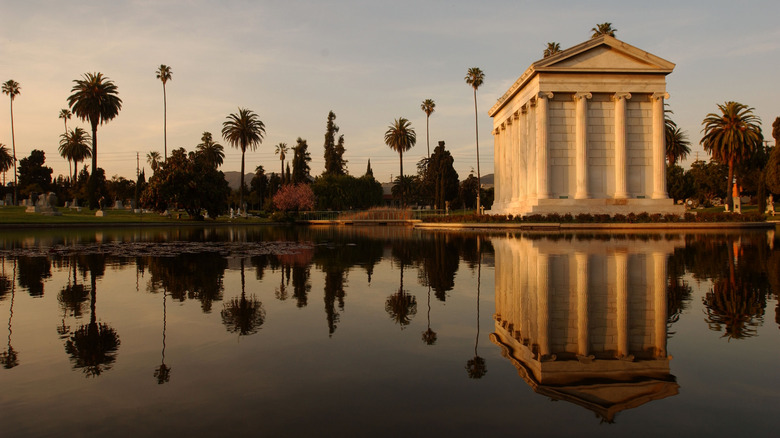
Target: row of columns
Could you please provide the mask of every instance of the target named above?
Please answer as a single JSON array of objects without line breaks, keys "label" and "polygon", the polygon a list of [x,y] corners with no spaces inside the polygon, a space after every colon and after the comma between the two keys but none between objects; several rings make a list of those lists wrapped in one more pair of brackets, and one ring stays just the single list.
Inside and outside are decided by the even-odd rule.
[{"label": "row of columns", "polygon": [[[505,207],[510,203],[527,198],[546,199],[550,197],[548,179],[548,102],[554,95],[550,92],[540,92],[519,110],[511,114],[494,132],[495,137],[496,201]],[[633,97],[629,92],[618,92],[611,95],[614,103],[615,187],[614,199],[628,198],[627,179],[628,154],[627,101]],[[579,92],[574,94],[575,108],[575,199],[589,199],[587,150],[588,138],[588,101],[593,97],[591,92]],[[651,163],[653,185],[651,199],[666,199],[664,115],[664,99],[669,97],[667,93],[654,93],[649,96],[652,103],[652,154]],[[531,109],[535,120],[535,136],[533,145],[529,144],[531,129]],[[535,185],[528,176],[535,173]]]},{"label": "row of columns", "polygon": [[[546,254],[532,252],[522,248],[503,247],[494,243],[496,250],[496,284],[497,288],[496,311],[498,319],[507,321],[508,328],[532,344],[536,344],[540,360],[555,356],[550,347],[550,293],[548,285],[550,256]],[[577,283],[571,286],[576,295],[577,356],[581,360],[588,361],[592,360],[590,329],[592,325],[589,301],[589,254],[577,251],[573,257],[576,269],[574,278]],[[647,327],[648,331],[653,333],[653,346],[655,358],[666,358],[666,253],[654,252],[652,256],[653,263],[651,295],[646,301],[652,302],[653,314],[652,327]],[[631,359],[629,339],[628,252],[614,252],[615,270],[615,288],[616,358]]]}]

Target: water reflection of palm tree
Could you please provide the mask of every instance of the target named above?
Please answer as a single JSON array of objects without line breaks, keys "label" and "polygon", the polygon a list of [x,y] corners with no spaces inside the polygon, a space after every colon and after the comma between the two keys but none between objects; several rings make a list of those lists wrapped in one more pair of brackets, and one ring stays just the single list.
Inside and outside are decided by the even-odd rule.
[{"label": "water reflection of palm tree", "polygon": [[398,292],[389,296],[386,302],[385,309],[393,320],[403,328],[410,323],[411,319],[416,313],[417,304],[416,299],[413,295],[406,293],[403,287],[403,282],[404,262],[402,258],[401,263],[400,284]]},{"label": "water reflection of palm tree", "polygon": [[166,333],[167,319],[167,308],[166,304],[167,292],[164,288],[163,293],[163,324],[162,347],[162,354],[161,365],[155,369],[154,374],[158,384],[167,383],[170,379],[171,368],[165,364]]},{"label": "water reflection of palm tree", "polygon": [[487,370],[485,360],[478,355],[478,344],[480,332],[480,298],[481,276],[481,260],[482,262],[480,243],[479,237],[477,237],[478,266],[477,279],[477,331],[475,343],[474,356],[472,359],[468,360],[465,368],[469,377],[473,379],[480,379],[486,374]]},{"label": "water reflection of palm tree", "polygon": [[[755,271],[756,267],[762,264],[757,260],[767,258],[757,254],[749,248],[740,248],[738,242],[734,241],[727,244],[729,274],[728,278],[715,279],[712,288],[703,299],[707,316],[706,321],[709,325],[711,330],[717,331],[724,330],[724,337],[731,339],[740,339],[757,336],[757,327],[761,324],[766,304],[766,296],[769,290],[768,278],[761,271]],[[737,265],[738,254],[740,255]]]},{"label": "water reflection of palm tree", "polygon": [[232,333],[237,333],[241,336],[251,335],[257,332],[264,322],[266,314],[262,303],[253,295],[247,299],[245,292],[244,258],[241,258],[241,297],[232,299],[225,304],[221,313],[223,323],[228,331]]},{"label": "water reflection of palm tree", "polygon": [[16,277],[16,260],[14,260],[13,276],[11,282],[11,293],[10,308],[8,324],[8,328],[7,349],[0,354],[0,363],[4,368],[9,369],[13,368],[19,365],[18,356],[18,352],[14,350],[11,344],[12,328],[13,309],[15,294],[15,284],[14,280]]},{"label": "water reflection of palm tree", "polygon": [[74,368],[81,368],[87,377],[96,377],[113,367],[120,342],[117,332],[107,324],[97,322],[96,313],[96,279],[98,275],[97,267],[88,262],[91,275],[90,302],[90,323],[79,327],[66,342],[65,349],[70,356]]},{"label": "water reflection of palm tree", "polygon": [[427,303],[427,330],[422,333],[422,340],[428,345],[434,345],[437,340],[437,333],[431,329],[430,324],[430,316],[431,308],[430,303],[431,291],[431,287],[429,284],[428,288]]}]

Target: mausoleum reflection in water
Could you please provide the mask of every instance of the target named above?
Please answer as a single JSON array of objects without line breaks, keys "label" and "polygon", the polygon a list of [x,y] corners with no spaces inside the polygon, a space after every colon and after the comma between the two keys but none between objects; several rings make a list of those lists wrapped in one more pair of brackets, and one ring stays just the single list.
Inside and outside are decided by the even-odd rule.
[{"label": "mausoleum reflection in water", "polygon": [[632,241],[628,240],[573,239],[566,245],[546,238],[538,239],[508,237],[492,239],[495,255],[496,295],[495,331],[490,337],[533,390],[554,400],[565,400],[592,410],[605,421],[612,422],[618,412],[677,394],[679,386],[670,371],[670,357],[667,352],[667,316],[666,265],[668,256],[683,242],[671,240]]}]

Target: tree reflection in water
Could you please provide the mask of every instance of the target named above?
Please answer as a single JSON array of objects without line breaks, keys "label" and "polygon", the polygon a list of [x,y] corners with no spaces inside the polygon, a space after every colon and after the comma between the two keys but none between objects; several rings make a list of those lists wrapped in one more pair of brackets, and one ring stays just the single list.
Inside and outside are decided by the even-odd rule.
[{"label": "tree reflection in water", "polygon": [[222,300],[223,282],[224,272],[227,267],[227,260],[218,253],[210,252],[180,254],[173,257],[148,257],[148,268],[151,275],[150,286],[150,291],[165,290],[175,300],[183,301],[187,299],[199,300],[204,313],[210,313],[214,301]]},{"label": "tree reflection in water", "polygon": [[245,292],[245,273],[244,258],[241,258],[241,294],[240,298],[234,298],[225,303],[221,312],[222,321],[229,333],[238,333],[239,336],[246,336],[256,333],[260,328],[264,322],[266,314],[262,303],[253,295],[247,298]]},{"label": "tree reflection in water", "polygon": [[[13,276],[10,282],[10,292],[11,290],[10,307],[8,325],[8,329],[7,348],[0,355],[0,364],[6,369],[10,369],[19,365],[18,352],[14,350],[11,344],[12,330],[13,309],[15,296],[15,284],[13,280],[16,278],[16,260],[14,260]],[[0,295],[1,299],[5,292]],[[4,267],[5,260],[2,261]],[[1,278],[5,279],[5,275]]]},{"label": "tree reflection in water", "polygon": [[403,282],[405,259],[404,254],[399,255],[400,267],[400,285],[398,291],[387,298],[385,305],[385,309],[391,318],[403,329],[411,322],[411,318],[416,315],[417,305],[415,296],[409,294],[405,291]]},{"label": "tree reflection in water", "polygon": [[42,297],[44,293],[44,280],[51,277],[51,263],[47,257],[36,256],[32,257],[24,256],[17,257],[18,263],[18,281],[20,286],[27,289],[31,297]]},{"label": "tree reflection in water", "polygon": [[90,324],[82,325],[70,336],[65,345],[65,350],[71,357],[74,369],[81,368],[86,377],[96,377],[111,369],[116,359],[117,350],[120,345],[120,340],[116,331],[106,323],[98,323],[96,313],[96,281],[98,277],[103,275],[105,268],[105,256],[97,254],[83,256],[86,267],[90,272]]},{"label": "tree reflection in water", "polygon": [[431,288],[429,285],[428,289],[427,300],[427,330],[422,333],[422,340],[428,345],[434,345],[437,340],[437,333],[431,329],[430,324],[430,319],[431,307],[430,303],[431,293]]},{"label": "tree reflection in water", "polygon": [[163,323],[161,365],[155,369],[154,374],[158,384],[163,384],[169,382],[170,376],[171,368],[165,364],[166,335],[167,321],[167,307],[166,303],[167,295],[167,291],[163,290]]},{"label": "tree reflection in water", "polygon": [[688,269],[695,278],[711,279],[712,286],[702,299],[705,309],[706,316],[705,320],[712,331],[723,331],[723,336],[729,339],[742,339],[757,336],[757,327],[763,323],[767,297],[772,292],[771,279],[777,269],[774,252],[767,243],[767,238],[764,233],[744,234],[706,235],[687,236],[686,251],[690,248],[692,256],[687,259]]},{"label": "tree reflection in water", "polygon": [[480,333],[480,301],[481,275],[482,255],[480,242],[481,240],[481,236],[476,236],[477,246],[477,252],[478,262],[477,271],[477,303],[476,307],[477,313],[477,332],[475,341],[474,356],[473,358],[467,361],[466,370],[469,378],[474,379],[481,379],[487,372],[486,361],[478,355],[478,344]]}]

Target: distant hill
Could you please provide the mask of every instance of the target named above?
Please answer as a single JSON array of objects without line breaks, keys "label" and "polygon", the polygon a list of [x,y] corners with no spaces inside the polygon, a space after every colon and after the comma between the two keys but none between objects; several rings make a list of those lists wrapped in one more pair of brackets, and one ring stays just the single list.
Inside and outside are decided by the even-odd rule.
[{"label": "distant hill", "polygon": [[[226,181],[228,182],[229,186],[232,190],[238,190],[240,183],[240,172],[236,171],[226,171],[228,172],[223,172],[225,176]],[[246,173],[245,176],[245,183],[248,187],[250,183],[255,174],[252,173]]]}]

